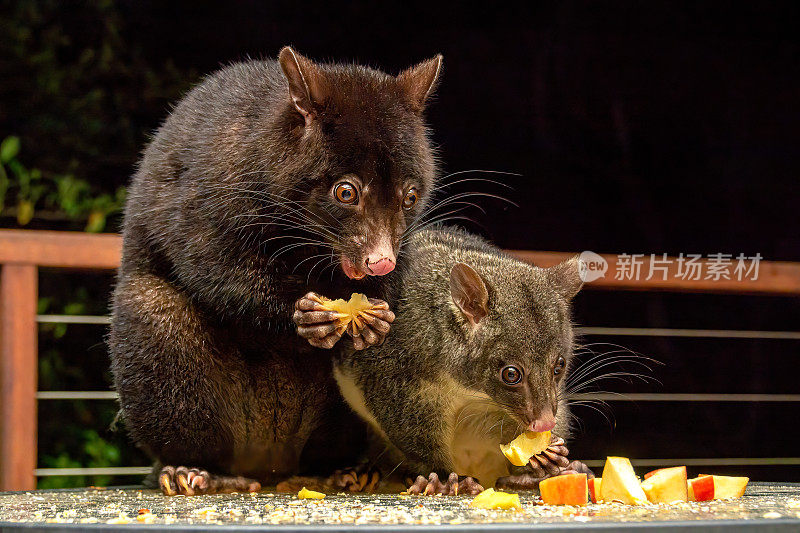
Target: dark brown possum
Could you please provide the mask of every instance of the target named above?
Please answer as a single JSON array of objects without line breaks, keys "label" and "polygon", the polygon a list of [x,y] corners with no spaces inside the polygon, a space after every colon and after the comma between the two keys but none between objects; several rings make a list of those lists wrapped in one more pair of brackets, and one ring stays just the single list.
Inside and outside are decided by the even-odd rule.
[{"label": "dark brown possum", "polygon": [[[326,317],[300,311],[308,342],[298,337],[291,319],[295,302],[310,290],[332,297],[348,296],[353,289],[381,298],[381,286],[392,274],[404,232],[424,209],[436,178],[436,164],[422,112],[442,68],[440,55],[394,76],[362,66],[314,63],[286,47],[276,61],[249,61],[230,65],[208,77],[177,104],[146,149],[133,178],[125,213],[123,255],[113,302],[113,319],[109,342],[113,372],[125,424],[133,439],[163,465],[186,466],[185,470],[169,470],[166,490],[190,493],[241,489],[234,481],[242,475],[250,488],[255,481],[271,483],[298,470],[300,457],[312,433],[317,436],[345,409],[330,376],[330,352],[316,349]],[[338,461],[335,445],[325,449],[324,460]]]},{"label": "dark brown possum", "polygon": [[[500,477],[505,485],[532,488],[534,481],[568,468],[588,471],[581,463],[569,463],[563,440],[567,437],[569,413],[564,396],[565,375],[573,353],[573,333],[570,302],[582,286],[577,258],[543,270],[507,256],[482,239],[457,230],[435,229],[415,233],[405,248],[406,259],[392,283],[397,316],[386,342],[363,351],[345,350],[335,360],[334,374],[346,401],[382,437],[391,452],[380,454],[411,475],[435,473],[433,478],[418,480],[411,490],[453,493],[459,475],[474,476],[488,488]],[[551,431],[561,439],[553,440],[550,461],[513,472],[498,446],[508,442],[524,430]],[[472,492],[477,488],[462,479],[458,490]]]}]

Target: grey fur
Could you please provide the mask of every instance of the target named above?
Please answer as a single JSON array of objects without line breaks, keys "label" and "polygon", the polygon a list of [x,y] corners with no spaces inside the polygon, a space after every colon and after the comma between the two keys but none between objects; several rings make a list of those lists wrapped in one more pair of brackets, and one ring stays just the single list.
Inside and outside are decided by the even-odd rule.
[{"label": "grey fur", "polygon": [[[467,390],[487,395],[500,411],[487,408],[484,420],[474,421],[475,431],[490,432],[490,447],[514,438],[549,403],[558,417],[554,434],[567,438],[569,414],[563,396],[566,369],[557,380],[552,373],[556,357],[563,356],[568,364],[573,352],[573,334],[570,316],[570,300],[581,286],[576,259],[546,270],[512,259],[482,239],[457,230],[437,229],[418,233],[405,248],[406,259],[399,278],[395,278],[396,316],[392,334],[383,345],[362,352],[346,351],[334,366],[340,385],[352,380],[360,391],[368,413],[364,416],[386,439],[395,453],[394,462],[403,461],[403,470],[412,475],[436,472],[445,477],[449,472],[476,476],[475,472],[457,471],[452,459],[452,422],[446,414],[457,399],[456,388],[439,385],[450,381]],[[469,265],[479,274],[489,291],[488,313],[475,330],[450,297],[450,271],[459,262]],[[523,386],[509,387],[500,380],[500,370],[511,362],[524,369]],[[353,407],[359,410],[352,391],[348,397],[346,386],[341,389]]]}]

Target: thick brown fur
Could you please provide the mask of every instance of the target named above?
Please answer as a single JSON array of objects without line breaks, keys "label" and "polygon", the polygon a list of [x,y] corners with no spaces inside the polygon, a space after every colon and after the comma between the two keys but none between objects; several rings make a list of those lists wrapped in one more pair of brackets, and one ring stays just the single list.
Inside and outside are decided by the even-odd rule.
[{"label": "thick brown fur", "polygon": [[[360,435],[357,429],[332,431],[347,413],[330,376],[330,352],[313,348],[297,335],[290,319],[293,303],[310,289],[332,297],[348,296],[354,289],[380,298],[387,276],[350,282],[337,267],[341,256],[357,261],[373,233],[389,234],[396,249],[405,230],[422,212],[435,181],[436,167],[421,109],[435,83],[442,59],[438,57],[394,77],[362,66],[313,63],[288,48],[281,51],[281,61],[250,61],[233,64],[208,77],[180,101],[147,147],[133,178],[125,215],[122,262],[113,299],[113,319],[109,342],[113,372],[125,425],[133,440],[162,464],[201,469],[215,475],[239,475],[270,484],[299,471],[301,455],[317,456],[305,462],[320,471],[346,460]],[[337,203],[330,192],[334,182],[352,174],[365,186],[363,206],[357,210]],[[300,75],[286,62],[295,59],[312,88],[309,100],[295,104],[287,78]],[[404,190],[413,185],[420,199],[412,209],[402,209]],[[338,445],[331,433],[348,442]],[[327,446],[308,442],[313,437]]]}]

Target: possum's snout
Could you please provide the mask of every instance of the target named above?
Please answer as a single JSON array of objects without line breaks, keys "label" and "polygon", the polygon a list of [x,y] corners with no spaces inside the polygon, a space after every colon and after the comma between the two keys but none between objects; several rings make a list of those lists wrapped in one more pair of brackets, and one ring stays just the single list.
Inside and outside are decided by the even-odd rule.
[{"label": "possum's snout", "polygon": [[396,255],[389,237],[385,237],[361,255],[360,260],[354,261],[350,259],[347,255],[343,254],[341,258],[341,262],[342,268],[346,276],[351,279],[361,279],[365,276],[382,276],[394,271],[396,264]]},{"label": "possum's snout", "polygon": [[374,276],[380,276],[388,274],[394,270],[396,261],[393,253],[390,257],[381,257],[376,260],[371,261],[369,257],[365,260],[362,268],[358,268],[352,261],[343,255],[341,259],[342,268],[346,276],[351,279],[361,279],[367,275]]},{"label": "possum's snout", "polygon": [[375,262],[371,262],[367,259],[367,267],[371,274],[371,275],[380,276],[387,274],[394,270],[395,266],[395,261],[389,258],[385,257]]},{"label": "possum's snout", "polygon": [[530,421],[527,428],[530,431],[539,432],[550,431],[556,426],[556,419],[552,409],[548,406],[537,415],[539,416],[529,416]]},{"label": "possum's snout", "polygon": [[538,432],[551,431],[555,427],[556,423],[555,417],[551,414],[549,418],[540,418],[533,421],[528,425],[528,430]]}]

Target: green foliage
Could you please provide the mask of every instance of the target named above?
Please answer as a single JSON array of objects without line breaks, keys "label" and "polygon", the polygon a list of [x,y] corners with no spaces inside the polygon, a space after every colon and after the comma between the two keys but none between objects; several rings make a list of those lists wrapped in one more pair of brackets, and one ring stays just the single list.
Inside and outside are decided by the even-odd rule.
[{"label": "green foliage", "polygon": [[4,139],[0,145],[0,163],[6,164],[16,157],[20,150],[21,145],[19,137],[11,136]]},{"label": "green foliage", "polygon": [[15,215],[18,226],[27,226],[36,215],[37,209],[42,209],[49,220],[61,218],[65,220],[86,220],[85,231],[92,232],[100,232],[105,229],[108,216],[121,210],[125,200],[125,187],[118,187],[113,194],[99,192],[86,181],[71,174],[44,172],[36,168],[28,169],[18,158],[22,146],[18,137],[11,136],[5,138],[0,145],[0,215],[7,213]]},{"label": "green foliage", "polygon": [[180,70],[169,58],[147,56],[124,11],[125,6],[108,0],[92,2],[63,2],[56,0],[44,0],[33,2],[9,2],[0,7],[4,13],[0,14],[0,101],[15,103],[0,110],[0,133],[16,132],[32,154],[37,166],[72,174],[111,191],[126,182],[138,154],[148,135],[163,117],[168,107],[198,76],[193,70]]},{"label": "green foliage", "polygon": [[[105,0],[85,2],[40,1],[0,2],[0,121],[0,226],[97,231],[115,231],[126,185],[142,147],[167,112],[169,103],[178,99],[199,76],[191,69],[181,69],[173,60],[141,38],[143,21],[131,16],[132,4]],[[47,467],[105,466],[147,464],[146,458],[130,444],[123,432],[112,433],[108,429],[116,414],[116,401],[87,402],[50,401],[39,403],[39,466]],[[107,390],[111,384],[101,327],[43,323],[39,338],[39,387],[43,390]],[[98,283],[98,274],[53,283],[58,276],[49,271],[40,277],[39,313],[106,314],[110,283]],[[39,479],[39,487],[61,487],[124,481],[66,477]]]},{"label": "green foliage", "polygon": [[[65,451],[55,456],[47,455],[42,459],[46,468],[62,468],[103,467],[119,465],[120,457],[120,451],[118,447],[105,441],[95,430],[85,430],[80,433],[80,439],[85,457],[82,461],[77,460]],[[36,486],[41,489],[52,488],[63,488],[75,486],[85,486],[89,485],[100,486],[108,485],[113,477],[105,475],[101,476],[63,476],[43,477]]]}]

